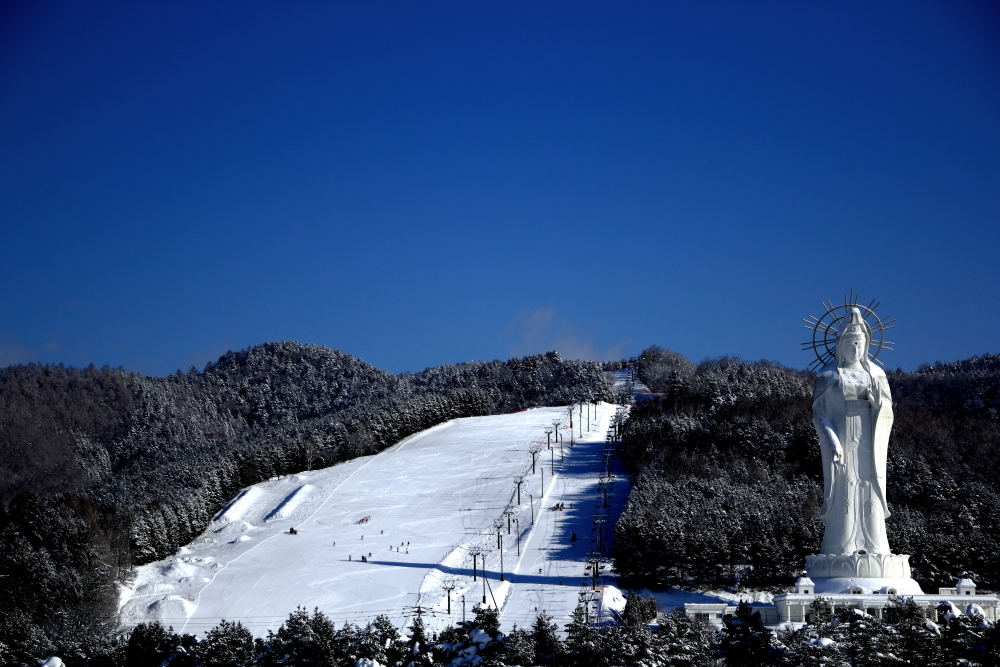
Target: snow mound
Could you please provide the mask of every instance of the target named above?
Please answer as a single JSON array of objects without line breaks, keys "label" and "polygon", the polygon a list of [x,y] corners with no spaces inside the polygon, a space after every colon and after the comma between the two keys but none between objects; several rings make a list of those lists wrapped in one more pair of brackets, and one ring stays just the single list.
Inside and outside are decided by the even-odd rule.
[{"label": "snow mound", "polygon": [[171,595],[152,602],[147,608],[148,612],[158,618],[170,618],[187,617],[191,615],[196,608],[194,602],[186,598],[175,595]]},{"label": "snow mound", "polygon": [[810,643],[824,649],[836,644],[836,643],[833,639],[823,637],[825,638],[812,639]]},{"label": "snow mound", "polygon": [[50,657],[50,658],[40,663],[40,667],[64,667],[64,662],[58,657]]},{"label": "snow mound", "polygon": [[970,603],[967,607],[965,612],[967,616],[972,617],[979,616],[985,618],[985,613],[981,606],[975,603]]},{"label": "snow mound", "polygon": [[212,531],[213,533],[223,535],[229,535],[243,533],[253,528],[253,525],[242,519],[238,519],[227,523],[221,527]]},{"label": "snow mound", "polygon": [[943,602],[937,607],[946,606],[949,608],[944,612],[943,617],[945,621],[950,621],[957,617],[961,615],[960,611],[951,601],[945,601]]},{"label": "snow mound", "polygon": [[153,595],[172,592],[175,589],[173,585],[161,582],[155,582],[147,584],[141,585],[136,588],[136,593],[142,595]]},{"label": "snow mound", "polygon": [[197,568],[182,561],[176,560],[171,562],[160,570],[164,576],[173,579],[181,579],[192,576],[197,570]]},{"label": "snow mound", "polygon": [[242,518],[252,510],[253,506],[265,496],[265,491],[257,485],[246,489],[241,492],[224,508],[213,518],[213,522],[222,524],[237,520]]},{"label": "snow mound", "polygon": [[602,590],[601,606],[604,610],[612,612],[615,616],[620,616],[624,611],[626,600],[619,589],[611,585],[605,585]]},{"label": "snow mound", "polygon": [[278,519],[288,518],[308,497],[315,487],[309,484],[304,484],[297,488],[291,493],[276,507],[265,517],[264,521],[269,522]]}]

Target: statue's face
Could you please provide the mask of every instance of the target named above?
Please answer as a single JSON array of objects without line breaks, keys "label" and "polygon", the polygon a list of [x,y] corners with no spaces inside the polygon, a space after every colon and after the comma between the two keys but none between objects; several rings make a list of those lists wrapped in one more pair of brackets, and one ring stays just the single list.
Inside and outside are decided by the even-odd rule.
[{"label": "statue's face", "polygon": [[843,341],[843,352],[844,360],[849,364],[854,364],[859,362],[864,358],[866,345],[866,340],[864,336],[860,335],[847,335]]}]

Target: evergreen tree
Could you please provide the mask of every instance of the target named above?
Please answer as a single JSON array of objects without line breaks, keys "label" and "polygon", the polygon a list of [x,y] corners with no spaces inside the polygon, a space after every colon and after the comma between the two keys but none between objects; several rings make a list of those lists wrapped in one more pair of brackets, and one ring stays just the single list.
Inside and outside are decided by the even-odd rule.
[{"label": "evergreen tree", "polygon": [[654,597],[651,593],[646,602],[646,623],[652,623],[656,622],[658,615],[657,605]]},{"label": "evergreen tree", "polygon": [[717,634],[707,623],[693,621],[681,609],[673,614],[663,617],[655,635],[656,640],[662,647],[663,658],[661,664],[673,667],[700,667],[714,662],[711,646]]},{"label": "evergreen tree", "polygon": [[903,662],[913,664],[915,660],[930,664],[938,663],[941,658],[940,632],[936,624],[927,619],[924,609],[910,597],[894,596],[885,611],[886,616],[892,623],[899,639],[895,653]]},{"label": "evergreen tree", "polygon": [[543,610],[537,617],[533,624],[531,633],[534,645],[535,662],[539,665],[556,665],[564,650],[563,645],[558,636],[558,626],[553,622],[551,617]]},{"label": "evergreen tree", "polygon": [[129,638],[125,652],[126,664],[138,667],[159,667],[164,661],[173,656],[177,647],[181,644],[179,636],[173,632],[173,628],[164,629],[159,622],[140,624],[134,628]]},{"label": "evergreen tree", "polygon": [[247,667],[253,664],[256,657],[256,653],[253,635],[239,622],[230,622],[223,619],[220,624],[211,629],[197,646],[196,653],[203,667]]},{"label": "evergreen tree", "polygon": [[763,625],[759,612],[754,612],[748,604],[740,602],[735,614],[727,614],[723,620],[722,638],[717,647],[716,655],[724,660],[726,665],[734,667],[745,667],[782,664],[784,655],[782,650],[777,645],[772,631]]},{"label": "evergreen tree", "polygon": [[300,607],[290,613],[289,617],[276,632],[269,631],[264,650],[258,661],[260,665],[267,667],[282,665],[292,666],[305,665],[320,667],[333,667],[337,666],[336,656],[337,632],[331,621],[316,608],[311,616],[305,608]]},{"label": "evergreen tree", "polygon": [[627,596],[625,606],[622,613],[621,622],[625,625],[631,627],[639,627],[647,624],[648,608],[645,601],[638,595],[630,591]]},{"label": "evergreen tree", "polygon": [[565,645],[567,653],[568,664],[579,665],[588,665],[596,652],[600,637],[596,629],[587,622],[587,615],[583,601],[577,605],[573,612],[570,623],[566,625],[567,637]]},{"label": "evergreen tree", "polygon": [[535,664],[535,645],[534,640],[531,634],[523,628],[519,628],[515,625],[511,631],[505,638],[505,645],[506,651],[504,660],[507,665],[515,665],[526,666]]},{"label": "evergreen tree", "polygon": [[434,654],[431,646],[428,641],[423,620],[421,614],[416,614],[413,619],[410,628],[410,641],[405,645],[406,650],[402,661],[409,667],[417,667],[428,664],[433,663]]}]

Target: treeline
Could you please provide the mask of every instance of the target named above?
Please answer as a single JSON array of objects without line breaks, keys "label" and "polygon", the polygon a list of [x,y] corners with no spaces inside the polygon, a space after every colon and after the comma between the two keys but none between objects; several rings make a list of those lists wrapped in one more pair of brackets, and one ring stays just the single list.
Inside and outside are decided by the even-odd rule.
[{"label": "treeline", "polygon": [[[421,617],[414,617],[405,635],[384,615],[363,627],[348,622],[339,628],[320,610],[298,609],[275,631],[269,631],[266,638],[256,638],[239,622],[224,621],[200,637],[179,634],[156,623],[139,625],[126,637],[105,637],[61,655],[66,667],[278,667],[470,667],[478,665],[486,667],[710,667],[811,666],[852,667],[910,665],[929,667],[994,665],[1000,663],[1000,631],[977,613],[965,614],[947,604],[938,609],[939,623],[925,616],[925,611],[908,599],[896,598],[889,603],[883,621],[854,608],[834,611],[819,597],[811,604],[810,622],[796,631],[778,635],[761,624],[760,616],[744,603],[724,618],[721,630],[678,613],[656,615],[647,602],[630,593],[623,615],[615,621],[592,626],[583,607],[578,607],[563,632],[543,610],[529,628],[516,628],[502,634],[496,609],[477,606],[472,619],[429,636]],[[55,647],[35,645],[35,653],[0,653],[0,664],[33,664],[37,656]]]},{"label": "treeline", "polygon": [[[613,551],[617,571],[643,584],[767,586],[785,587],[804,566],[804,556],[819,550],[823,526],[817,517],[823,493],[819,446],[811,422],[812,374],[771,363],[725,358],[694,364],[673,351],[649,348],[639,358],[639,378],[663,397],[635,406],[623,433],[622,454],[636,481],[627,506],[616,527]],[[1000,404],[1000,356],[989,355],[952,364],[937,364],[912,372],[888,372],[896,417],[889,448],[887,491],[892,516],[887,520],[888,537],[894,552],[911,554],[914,577],[928,590],[952,584],[959,573],[967,570],[984,589],[1000,589],[1000,429],[996,415]]]},{"label": "treeline", "polygon": [[[161,378],[126,373],[120,369],[31,365],[0,368],[0,504],[7,508],[0,516],[0,586],[4,591],[46,582],[28,598],[0,594],[0,644],[17,643],[26,626],[57,645],[90,628],[112,624],[116,603],[113,581],[128,576],[132,566],[164,557],[203,531],[214,514],[239,489],[268,479],[379,452],[411,434],[453,418],[509,412],[533,406],[615,398],[599,363],[564,361],[555,352],[506,361],[463,363],[394,376],[340,351],[282,341],[227,354],[198,373],[195,369]],[[28,508],[47,519],[44,530],[24,521]],[[93,598],[78,606],[68,589]],[[83,617],[85,609],[91,618],[62,623],[51,619]]]}]

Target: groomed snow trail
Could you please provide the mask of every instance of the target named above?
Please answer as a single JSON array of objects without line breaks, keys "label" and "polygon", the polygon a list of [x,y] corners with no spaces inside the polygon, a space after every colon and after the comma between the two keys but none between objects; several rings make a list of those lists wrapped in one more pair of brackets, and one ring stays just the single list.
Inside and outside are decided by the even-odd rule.
[{"label": "groomed snow trail", "polygon": [[[279,478],[243,490],[217,515],[204,534],[167,559],[140,567],[132,588],[123,591],[119,619],[123,628],[154,619],[185,632],[201,635],[224,619],[240,621],[259,637],[277,629],[295,607],[318,608],[337,622],[364,624],[383,613],[404,629],[418,606],[429,611],[424,622],[433,631],[462,620],[464,595],[466,614],[484,597],[481,564],[474,582],[470,549],[486,551],[487,603],[500,605],[503,628],[529,625],[543,609],[564,626],[576,605],[585,580],[586,555],[596,540],[595,513],[608,514],[603,529],[607,539],[628,492],[627,479],[617,474],[609,509],[604,509],[598,481],[604,468],[605,436],[618,405],[601,403],[587,428],[586,405],[581,438],[577,412],[574,416],[575,446],[562,426],[566,445],[547,450],[545,430],[556,420],[568,421],[566,408],[539,408],[513,414],[452,420],[414,435],[385,452],[328,468]],[[501,561],[494,521],[502,520],[504,583],[499,582]],[[533,475],[529,446],[541,445]],[[519,506],[514,478],[524,474]],[[445,582],[454,583],[449,615]],[[504,511],[512,509],[510,534]]]}]

